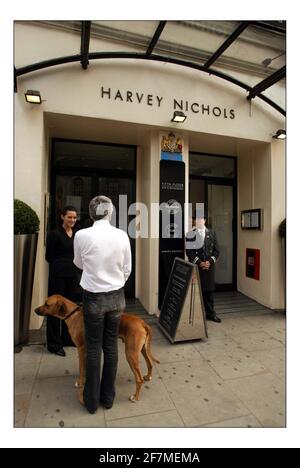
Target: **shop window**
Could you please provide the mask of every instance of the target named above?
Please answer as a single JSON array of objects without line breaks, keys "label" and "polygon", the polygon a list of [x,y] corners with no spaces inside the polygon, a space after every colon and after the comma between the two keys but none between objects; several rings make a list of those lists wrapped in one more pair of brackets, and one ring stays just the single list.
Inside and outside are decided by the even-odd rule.
[{"label": "shop window", "polygon": [[78,177],[74,178],[72,183],[73,187],[72,188],[72,195],[75,196],[83,196],[84,190],[84,183],[82,178],[81,177]]},{"label": "shop window", "polygon": [[234,158],[204,154],[194,153],[190,153],[189,162],[189,168],[190,176],[213,177],[220,177],[230,179],[235,179],[235,167]]}]

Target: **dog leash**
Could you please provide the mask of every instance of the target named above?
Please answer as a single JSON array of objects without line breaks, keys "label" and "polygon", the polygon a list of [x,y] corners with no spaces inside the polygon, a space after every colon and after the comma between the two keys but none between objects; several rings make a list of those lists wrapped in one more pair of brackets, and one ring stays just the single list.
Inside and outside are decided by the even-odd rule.
[{"label": "dog leash", "polygon": [[66,320],[67,319],[74,314],[77,310],[81,309],[81,306],[77,306],[74,310],[70,312],[67,316],[62,319],[62,320]]}]

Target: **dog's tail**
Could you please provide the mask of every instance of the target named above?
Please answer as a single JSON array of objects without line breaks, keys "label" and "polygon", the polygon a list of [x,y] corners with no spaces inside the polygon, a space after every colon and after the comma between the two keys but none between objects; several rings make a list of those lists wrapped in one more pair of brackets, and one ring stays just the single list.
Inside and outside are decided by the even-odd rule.
[{"label": "dog's tail", "polygon": [[145,322],[143,323],[145,330],[146,328],[147,336],[145,345],[147,346],[147,351],[149,356],[152,360],[153,362],[160,363],[160,361],[156,358],[153,355],[151,349],[152,334],[152,330],[150,326]]}]

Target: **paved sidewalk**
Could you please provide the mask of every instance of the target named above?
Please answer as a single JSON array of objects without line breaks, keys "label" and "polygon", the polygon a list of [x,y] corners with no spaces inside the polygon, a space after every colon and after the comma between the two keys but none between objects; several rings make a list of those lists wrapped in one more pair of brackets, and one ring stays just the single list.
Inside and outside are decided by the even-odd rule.
[{"label": "paved sidewalk", "polygon": [[[65,348],[67,355],[63,358],[48,353],[43,345],[37,344],[24,347],[22,352],[15,355],[15,427],[285,427],[285,314],[264,308],[243,310],[242,306],[233,313],[221,313],[222,324],[208,322],[208,340],[171,344],[160,331],[153,317],[149,319],[154,332],[153,353],[162,362],[155,365],[152,382],[145,382],[139,403],[133,403],[128,400],[134,389],[134,379],[124,355],[124,345],[119,339],[119,367],[116,385],[117,393],[113,409],[105,410],[100,407],[94,415],[90,415],[77,401],[77,391],[74,387],[78,366],[76,349],[71,347]],[[142,357],[141,366],[146,372],[146,367]]]}]

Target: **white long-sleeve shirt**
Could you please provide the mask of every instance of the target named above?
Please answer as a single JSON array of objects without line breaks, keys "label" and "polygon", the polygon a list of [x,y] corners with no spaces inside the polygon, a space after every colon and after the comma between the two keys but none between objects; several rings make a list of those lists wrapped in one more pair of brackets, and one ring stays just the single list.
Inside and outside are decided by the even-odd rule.
[{"label": "white long-sleeve shirt", "polygon": [[95,293],[102,292],[108,292],[122,288],[130,275],[131,271],[131,251],[129,239],[127,233],[111,225],[108,220],[99,220],[94,222],[92,227],[80,230],[75,234],[74,241],[74,262],[77,267],[83,270],[80,284],[84,290]]}]

